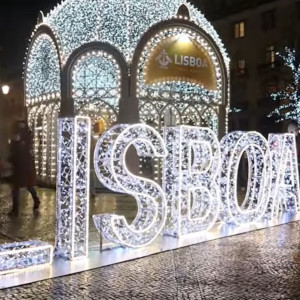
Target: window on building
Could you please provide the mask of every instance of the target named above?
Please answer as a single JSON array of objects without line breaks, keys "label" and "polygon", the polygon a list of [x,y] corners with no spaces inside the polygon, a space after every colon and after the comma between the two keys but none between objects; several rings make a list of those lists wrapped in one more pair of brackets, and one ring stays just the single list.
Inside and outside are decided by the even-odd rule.
[{"label": "window on building", "polygon": [[276,13],[274,9],[272,10],[267,11],[263,13],[262,12],[261,18],[262,16],[262,29],[265,30],[270,30],[275,28],[276,26]]},{"label": "window on building", "polygon": [[246,64],[245,59],[239,59],[237,62],[237,74],[240,75],[244,75],[246,72]]},{"label": "window on building", "polygon": [[275,49],[274,45],[271,45],[266,48],[266,63],[272,68],[276,67],[275,66]]},{"label": "window on building", "polygon": [[243,21],[239,21],[234,24],[234,37],[237,38],[241,38],[245,36],[245,22]]}]

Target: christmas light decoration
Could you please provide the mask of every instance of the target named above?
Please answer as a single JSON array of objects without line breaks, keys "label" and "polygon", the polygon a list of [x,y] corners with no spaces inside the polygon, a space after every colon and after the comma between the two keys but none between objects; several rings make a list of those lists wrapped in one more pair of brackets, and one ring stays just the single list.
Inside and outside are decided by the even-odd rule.
[{"label": "christmas light decoration", "polygon": [[[222,165],[218,180],[219,181],[221,197],[221,206],[220,219],[226,222],[233,222],[237,224],[249,224],[254,223],[261,219],[267,208],[269,197],[271,178],[268,159],[270,154],[268,144],[264,137],[260,134],[256,132],[240,132],[236,131],[228,134],[221,140],[220,144],[222,156]],[[237,196],[237,183],[238,167],[244,153],[247,153],[248,165],[248,183],[246,195],[244,200],[239,206],[239,200]]]},{"label": "christmas light decoration", "polygon": [[290,211],[298,211],[300,207],[299,175],[298,172],[297,153],[295,141],[295,136],[292,134],[270,134],[268,139],[270,150],[270,158],[272,177],[272,181],[269,206],[268,215],[269,213],[269,218],[277,217],[279,210]]},{"label": "christmas light decoration", "polygon": [[220,147],[217,137],[212,130],[205,128],[186,126],[179,126],[165,128],[164,138],[167,146],[168,155],[164,162],[164,166],[163,189],[167,198],[168,216],[165,231],[166,234],[177,236],[208,230],[214,225],[218,216],[220,204],[220,194],[216,179],[220,165]]},{"label": "christmas light decoration", "polygon": [[[208,230],[214,225],[218,218],[224,222],[240,225],[256,224],[264,219],[272,219],[277,216],[279,209],[283,211],[299,211],[299,189],[295,142],[293,135],[270,135],[269,144],[262,135],[256,132],[233,132],[226,135],[219,143],[215,134],[211,129],[191,126],[166,127],[164,134],[164,143],[159,138],[159,133],[152,128],[148,133],[150,126],[139,124],[134,125],[116,125],[104,134],[98,141],[94,155],[94,162],[97,175],[102,184],[114,191],[135,195],[139,206],[137,216],[132,224],[128,226],[125,217],[105,214],[97,216],[93,216],[96,227],[103,236],[112,242],[126,246],[134,247],[146,245],[152,241],[156,235],[152,231],[148,232],[149,227],[144,230],[145,226],[152,222],[152,217],[156,214],[153,206],[154,200],[149,196],[154,194],[161,197],[159,186],[151,181],[150,190],[146,191],[150,180],[138,177],[129,172],[127,168],[126,153],[130,145],[134,145],[139,156],[153,156],[154,152],[150,145],[158,145],[162,148],[166,145],[167,156],[160,156],[163,161],[163,189],[166,200],[161,202],[161,211],[167,210],[167,218],[164,233],[178,237],[193,233],[198,233]],[[238,198],[237,191],[238,169],[242,159],[248,159],[248,182],[246,195],[243,200]],[[150,138],[149,133],[153,134],[158,142]],[[155,233],[160,232],[161,226]],[[137,231],[136,224],[140,226]],[[160,155],[154,155],[157,159]]]},{"label": "christmas light decoration", "polygon": [[115,59],[108,53],[104,51],[89,51],[83,55],[77,60],[72,72],[72,94],[75,101],[75,107],[78,112],[86,105],[91,104],[95,106],[103,105],[103,103],[107,104],[111,109],[117,112],[120,96],[120,88],[121,84],[120,69]]},{"label": "christmas light decoration", "polygon": [[49,35],[42,33],[36,37],[32,45],[27,61],[27,66],[25,82],[26,90],[26,104],[28,107],[28,122],[30,127],[34,134],[34,144],[35,162],[37,171],[38,179],[48,183],[55,184],[56,172],[56,139],[57,133],[56,128],[58,109],[60,101],[60,66],[58,54],[54,43],[52,39]]},{"label": "christmas light decoration", "polygon": [[277,92],[271,94],[272,99],[278,103],[278,105],[267,117],[273,117],[277,118],[276,122],[281,122],[285,120],[295,120],[300,125],[300,109],[299,96],[300,74],[300,66],[299,62],[296,57],[296,53],[295,49],[291,49],[286,47],[283,54],[277,52],[277,54],[282,60],[285,66],[291,71],[292,79],[290,83],[285,87]]},{"label": "christmas light decoration", "polygon": [[98,0],[86,0],[84,1],[74,0],[72,1],[64,1],[48,14],[44,19],[44,24],[52,28],[58,39],[61,50],[63,63],[65,62],[72,52],[79,47],[84,44],[98,40],[114,45],[125,56],[127,61],[130,62],[132,58],[138,42],[146,31],[154,25],[160,22],[176,18],[179,7],[183,4],[190,10],[190,21],[194,22],[201,28],[211,36],[224,57],[226,65],[229,71],[229,60],[223,44],[212,25],[209,23],[201,12],[188,2],[184,0],[167,0],[163,1],[149,0],[130,1]]},{"label": "christmas light decoration", "polygon": [[[187,124],[201,126],[208,126],[217,133],[219,129],[219,105],[229,105],[221,102],[226,98],[224,94],[223,74],[229,75],[229,60],[223,44],[212,26],[198,10],[185,0],[165,1],[145,0],[118,2],[111,0],[65,0],[46,15],[41,17],[32,34],[32,39],[26,59],[25,68],[26,104],[30,113],[36,107],[36,112],[29,115],[35,137],[35,159],[37,166],[39,180],[54,184],[56,171],[55,160],[56,152],[52,142],[56,140],[55,124],[61,100],[61,72],[73,52],[84,45],[98,41],[109,44],[118,50],[128,63],[129,72],[137,45],[146,32],[153,26],[161,22],[183,20],[193,23],[200,28],[210,37],[209,39],[201,32],[184,25],[167,26],[150,37],[148,42],[142,52],[137,68],[137,90],[132,92],[138,94],[140,120],[160,131],[169,122],[176,122],[169,125]],[[101,122],[101,130],[93,135],[99,134],[116,124],[119,117],[119,104],[121,89],[120,67],[108,50],[91,49],[85,52],[72,63],[72,68],[67,79],[70,84],[70,94],[74,103],[75,115],[90,116],[94,130]],[[217,86],[215,91],[204,89],[201,85],[191,82],[177,81],[146,85],[144,80],[145,64],[154,46],[170,37],[184,37],[200,45],[209,55],[213,63]],[[156,180],[160,181],[161,163],[158,159],[155,163]],[[190,17],[178,15],[179,9],[183,4],[188,8]],[[146,107],[149,103],[154,106],[158,114],[153,116]],[[221,71],[221,58],[224,62],[226,69]],[[225,132],[229,121],[225,115]],[[52,33],[51,37],[46,33],[45,28],[49,29]],[[74,114],[70,110],[67,114]],[[222,54],[217,55],[216,50]]]},{"label": "christmas light decoration", "polygon": [[53,40],[46,34],[40,34],[34,41],[28,58],[25,82],[26,88],[26,104],[28,106],[43,102],[44,103],[52,99],[60,97],[60,71],[59,58]]},{"label": "christmas light decoration", "polygon": [[[142,53],[139,61],[137,78],[138,84],[137,88],[140,104],[140,121],[151,122],[151,119],[155,119],[155,123],[159,131],[163,126],[170,125],[177,125],[181,124],[201,126],[202,119],[214,120],[210,122],[202,122],[217,132],[218,132],[218,106],[222,101],[222,80],[220,64],[215,53],[206,38],[188,28],[174,26],[160,31],[153,36],[148,42]],[[192,83],[187,81],[182,78],[178,78],[178,81],[162,81],[152,84],[147,84],[144,76],[148,73],[147,68],[147,64],[149,57],[157,46],[164,43],[169,39],[173,37],[178,39],[184,35],[186,39],[192,41],[203,48],[209,55],[213,64],[216,79],[217,87],[216,91],[211,91],[204,88],[198,84]],[[160,113],[154,118],[144,109],[151,106],[156,108],[154,109]],[[169,122],[165,122],[165,114],[168,110],[170,111],[168,119]],[[191,119],[191,110],[196,117],[195,121]]]},{"label": "christmas light decoration", "polygon": [[23,242],[19,242],[0,245],[0,275],[18,271],[23,270],[27,270],[32,267],[43,265],[47,265],[52,263],[53,255],[53,247],[46,243],[39,241],[27,241]]},{"label": "christmas light decoration", "polygon": [[75,259],[87,256],[88,250],[88,228],[89,200],[90,152],[90,119],[85,117],[76,117],[74,118],[65,118],[59,120],[59,139],[57,191],[57,226],[56,249],[56,254],[60,256],[66,257],[71,259]]},{"label": "christmas light decoration", "polygon": [[[151,180],[141,177],[135,175],[128,170],[126,159],[127,152],[130,146],[134,146],[139,156],[157,157],[162,158],[166,156],[166,151],[163,140],[157,131],[148,125],[138,124],[113,127],[105,136],[100,139],[96,147],[94,165],[99,180],[106,186],[116,191],[126,193],[134,196],[137,202],[138,210],[136,217],[130,226],[125,217],[111,214],[97,215],[93,217],[95,225],[99,232],[107,239],[111,241],[125,246],[136,247],[144,246],[152,242],[162,230],[165,223],[167,213],[164,193],[159,185]],[[100,153],[100,157],[96,156]],[[104,170],[103,174],[100,170]]]}]

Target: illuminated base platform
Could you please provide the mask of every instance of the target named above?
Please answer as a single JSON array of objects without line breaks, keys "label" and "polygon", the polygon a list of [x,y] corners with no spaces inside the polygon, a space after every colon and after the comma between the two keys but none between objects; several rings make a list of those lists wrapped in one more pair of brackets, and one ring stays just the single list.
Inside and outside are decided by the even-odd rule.
[{"label": "illuminated base platform", "polygon": [[106,243],[103,244],[103,251],[100,251],[100,243],[98,247],[90,248],[88,258],[81,260],[69,261],[61,259],[54,259],[53,264],[47,267],[38,267],[25,271],[21,271],[7,275],[0,276],[0,289],[27,284],[34,282],[72,274],[93,269],[140,258],[166,251],[172,250],[183,247],[203,242],[252,231],[300,220],[300,213],[295,214],[287,213],[281,213],[278,218],[271,221],[262,222],[249,226],[236,226],[232,224],[226,224],[216,223],[211,230],[203,234],[198,234],[190,235],[186,237],[178,239],[166,236],[160,236],[150,245],[146,247],[138,249],[134,249],[119,247]]}]

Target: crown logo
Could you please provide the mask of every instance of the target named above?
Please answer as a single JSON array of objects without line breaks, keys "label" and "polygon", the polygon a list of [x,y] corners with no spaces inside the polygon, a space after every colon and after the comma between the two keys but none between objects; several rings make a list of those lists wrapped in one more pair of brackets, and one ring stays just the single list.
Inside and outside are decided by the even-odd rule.
[{"label": "crown logo", "polygon": [[171,58],[170,58],[165,50],[163,50],[156,58],[156,62],[157,60],[161,68],[167,69],[169,64],[172,63],[172,62]]}]

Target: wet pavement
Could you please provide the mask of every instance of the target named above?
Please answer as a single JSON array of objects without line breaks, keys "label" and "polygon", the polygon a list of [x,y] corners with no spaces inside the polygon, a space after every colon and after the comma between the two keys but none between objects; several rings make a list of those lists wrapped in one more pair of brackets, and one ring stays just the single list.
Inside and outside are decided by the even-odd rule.
[{"label": "wet pavement", "polygon": [[[272,300],[281,299],[300,300],[300,221],[292,223],[224,238],[150,256],[144,258],[84,272],[77,274],[43,281],[19,287],[4,290],[0,290],[0,299],[100,299],[145,300],[149,299],[162,300],[168,299],[213,300]],[[9,211],[8,190],[6,186],[1,194],[1,232],[4,234],[1,239],[9,239],[5,235],[22,239],[37,238],[53,242],[55,233],[55,192],[40,188],[38,192],[42,200],[40,212],[36,215],[32,210],[32,202],[25,192],[21,215],[15,220],[5,215]],[[111,212],[122,212],[128,215],[129,219],[134,217],[136,208],[133,200],[129,196],[110,194],[102,194],[91,200],[91,209],[92,213]],[[93,234],[95,226],[90,226]]]},{"label": "wet pavement", "polygon": [[[56,218],[56,198],[55,190],[41,188],[37,188],[37,192],[41,202],[38,212],[33,210],[33,201],[29,193],[24,189],[20,194],[20,207],[18,217],[11,217],[7,215],[11,208],[11,202],[10,189],[9,185],[0,185],[0,243],[33,239],[40,239],[54,245],[55,238]],[[97,194],[95,197],[90,196],[90,224],[89,228],[90,232],[89,236],[90,246],[99,245],[100,238],[99,234],[94,225],[91,216],[95,214],[106,213],[115,213],[124,215],[130,222],[135,218],[137,208],[135,201],[131,196],[113,193],[102,193]]]},{"label": "wet pavement", "polygon": [[32,284],[0,291],[0,299],[53,299],[57,300],[66,299],[116,299],[129,300],[138,299],[145,300],[149,299],[158,300],[174,299],[207,300],[268,300],[285,299],[296,300],[300,298],[300,221],[288,224],[225,238],[154,255],[141,259],[92,270],[69,276],[44,281]]}]

